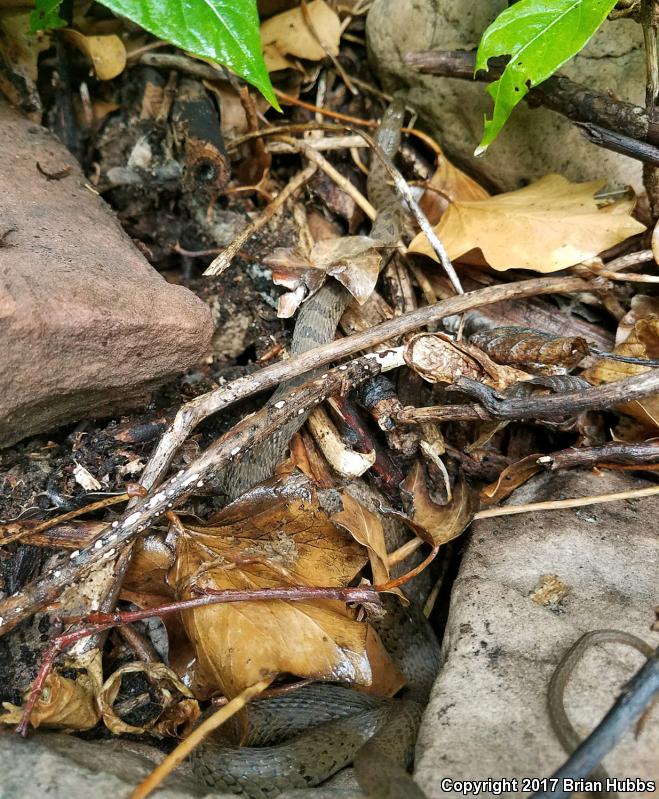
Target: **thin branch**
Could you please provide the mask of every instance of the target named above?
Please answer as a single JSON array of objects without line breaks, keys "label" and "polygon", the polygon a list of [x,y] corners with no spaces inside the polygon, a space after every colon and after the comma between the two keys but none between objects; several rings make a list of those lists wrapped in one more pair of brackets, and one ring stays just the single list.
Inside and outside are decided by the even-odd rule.
[{"label": "thin branch", "polygon": [[640,442],[610,442],[601,446],[574,448],[570,448],[552,453],[538,459],[538,463],[553,471],[607,463],[637,465],[659,462],[659,439]]},{"label": "thin branch", "polygon": [[156,450],[149,460],[141,478],[141,484],[150,491],[164,475],[175,452],[199,423],[209,416],[256,393],[270,389],[292,378],[362,350],[366,350],[433,322],[482,306],[519,298],[562,292],[569,293],[590,290],[590,284],[578,278],[540,278],[484,288],[456,297],[449,298],[388,321],[364,331],[327,344],[290,359],[273,364],[253,374],[196,398],[182,407],[160,441]]},{"label": "thin branch", "polygon": [[633,726],[659,693],[659,647],[653,655],[634,676],[624,689],[609,712],[591,734],[585,739],[566,763],[551,776],[548,781],[552,786],[552,790],[535,792],[529,799],[567,799],[573,792],[566,789],[570,781],[586,778],[616,745],[626,730]]},{"label": "thin branch", "polygon": [[588,410],[603,410],[634,401],[641,400],[659,392],[659,369],[653,369],[622,380],[601,385],[586,389],[545,396],[534,396],[525,398],[502,399],[493,389],[477,381],[464,377],[457,378],[450,390],[458,390],[479,401],[493,417],[500,420],[515,419],[513,420],[564,417]]},{"label": "thin branch", "polygon": [[273,200],[265,208],[261,214],[242,231],[233,240],[211,263],[204,272],[205,276],[222,274],[229,266],[232,260],[247,240],[269,223],[277,212],[282,208],[286,201],[304,186],[316,172],[317,166],[312,163],[296,174]]},{"label": "thin branch", "polygon": [[342,191],[348,194],[369,219],[374,220],[377,215],[377,211],[361,192],[311,145],[305,141],[283,136],[276,139],[286,144],[294,151],[301,152],[313,163],[330,177]]},{"label": "thin branch", "polygon": [[575,123],[575,126],[589,142],[603,148],[629,157],[651,166],[659,166],[659,148],[651,144],[616,131],[612,131],[592,123]]},{"label": "thin branch", "polygon": [[474,517],[475,520],[547,510],[558,510],[567,508],[582,507],[597,504],[654,496],[659,494],[659,486],[653,486],[648,488],[630,490],[621,492],[558,500],[553,500],[517,505],[511,505],[489,508],[477,512]]},{"label": "thin branch", "polygon": [[[659,57],[657,45],[657,10],[655,0],[641,0],[640,7],[640,20],[643,32],[646,67],[646,80],[645,103],[649,130],[655,133],[659,123]],[[655,220],[659,215],[659,163],[651,164],[645,162],[643,172],[643,181],[653,217]]]},{"label": "thin branch", "polygon": [[[597,92],[558,73],[531,89],[525,99],[529,103],[538,103],[577,122],[592,123],[642,141],[656,141],[655,137],[649,135],[649,119],[644,109],[633,104],[615,100],[607,93]],[[490,59],[488,72],[481,71],[474,75],[476,52],[458,51],[428,51],[408,54],[403,59],[412,69],[440,76],[490,82],[500,78],[506,63],[500,59]]]}]

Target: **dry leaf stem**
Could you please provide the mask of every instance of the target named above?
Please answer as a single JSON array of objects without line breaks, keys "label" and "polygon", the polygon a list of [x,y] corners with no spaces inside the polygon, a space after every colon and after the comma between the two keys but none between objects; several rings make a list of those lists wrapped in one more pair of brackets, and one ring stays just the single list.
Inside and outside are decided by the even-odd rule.
[{"label": "dry leaf stem", "polygon": [[[580,507],[652,496],[659,494],[659,486],[653,486],[642,489],[636,489],[620,492],[589,496],[516,505],[511,505],[489,508],[476,512],[473,518],[474,521],[495,517],[550,510],[557,510]],[[406,542],[388,555],[388,566],[392,568],[404,560],[419,549],[425,542],[417,537]]]}]

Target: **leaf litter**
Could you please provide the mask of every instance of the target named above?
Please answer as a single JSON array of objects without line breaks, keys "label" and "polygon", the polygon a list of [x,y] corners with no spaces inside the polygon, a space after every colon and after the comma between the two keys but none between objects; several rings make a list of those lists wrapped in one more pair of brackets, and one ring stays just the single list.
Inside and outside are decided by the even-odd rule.
[{"label": "leaf litter", "polygon": [[[407,600],[408,586],[395,582],[431,548],[450,561],[450,546],[480,514],[508,510],[500,504],[547,466],[548,453],[643,440],[655,434],[659,413],[656,393],[632,403],[617,400],[603,412],[567,413],[557,421],[524,417],[503,423],[487,417],[486,407],[453,390],[459,378],[471,380],[499,401],[569,390],[555,378],[581,376],[597,387],[647,373],[651,367],[592,355],[588,339],[567,330],[547,331],[497,318],[496,329],[470,330],[467,311],[463,336],[446,331],[388,336],[387,346],[403,346],[404,363],[391,378],[396,410],[367,417],[365,399],[347,383],[340,389],[358,421],[348,430],[331,402],[326,413],[348,445],[361,453],[360,425],[373,435],[373,463],[361,482],[340,477],[325,459],[310,426],[293,437],[290,460],[279,465],[276,476],[227,506],[204,488],[164,524],[149,519],[121,588],[122,608],[150,610],[215,591],[374,586]],[[122,656],[114,661],[110,646],[87,657],[73,651],[51,672],[31,717],[32,725],[77,731],[95,728],[100,720],[114,733],[173,738],[187,735],[210,696],[242,702],[273,682],[278,687],[308,679],[344,683],[381,696],[394,696],[405,680],[374,628],[374,608],[329,599],[267,599],[189,608],[142,629],[132,644],[110,639]],[[292,318],[304,300],[332,278],[341,281],[355,299],[342,320],[347,333],[371,329],[376,321],[401,317],[442,288],[436,255],[423,234],[407,227],[408,261],[368,236],[368,227],[341,215],[336,198],[321,184],[313,188],[313,209],[294,197],[263,241],[247,241],[236,257],[247,275],[251,264],[265,264],[272,274],[250,273],[259,285],[251,300],[268,324],[233,360],[205,364],[175,391],[175,405],[283,355],[287,332],[273,317]],[[611,264],[610,247],[628,247],[646,229],[630,195],[611,203],[597,197],[604,181],[578,185],[552,174],[521,190],[492,196],[433,145],[434,166],[425,170],[408,157],[410,148],[429,156],[412,133],[406,140],[405,177],[425,187],[421,205],[470,289],[494,282],[491,273],[524,268],[544,274],[564,270],[598,255]],[[183,257],[204,263],[233,238],[231,224],[216,214],[254,219],[287,182],[291,164],[272,150],[252,187],[243,163],[253,155],[245,141],[231,151],[235,169],[224,196],[194,216],[177,178],[190,164],[178,162],[190,150],[168,133],[161,138],[163,162],[151,161],[152,176],[165,164],[166,183],[110,197],[132,233],[163,269]],[[305,5],[271,17],[261,27],[266,64],[291,102],[301,104],[299,119],[310,120],[318,98],[312,87],[326,56],[343,52],[341,11],[316,0]],[[91,60],[96,73],[92,102],[100,127],[124,114],[120,135],[140,126],[141,147],[125,146],[131,158],[145,157],[144,141],[166,129],[167,87],[153,78],[133,109],[109,80],[130,89],[134,69],[121,37],[78,26],[63,36]],[[148,472],[149,448],[140,445],[141,426],[130,421],[120,438],[56,439],[57,461],[42,442],[30,452],[34,462],[48,463],[64,494],[116,489],[136,470]],[[596,323],[618,332],[614,355],[658,359],[656,297],[612,288],[621,310],[616,319],[598,293],[579,294],[569,301],[572,318],[596,308]],[[233,112],[223,123],[226,138],[256,133],[266,107],[251,108],[230,82],[209,71],[202,84]],[[17,18],[1,13],[0,22],[18,48],[28,94],[36,92],[38,55],[49,43],[46,35],[27,47],[21,39],[29,11]],[[325,111],[338,108],[349,117],[380,118],[379,101],[329,92]],[[177,456],[176,468],[187,468],[209,442],[212,426],[190,437]],[[362,158],[340,150],[327,156],[360,191]],[[126,166],[109,135],[99,148],[100,174]],[[3,702],[3,723],[17,724],[23,711],[19,698]],[[357,498],[365,480],[379,487],[378,502],[368,506]],[[0,541],[20,552],[15,522]],[[403,453],[391,432],[410,433],[411,451]],[[219,307],[232,290],[222,283],[209,300]],[[3,477],[8,485],[20,486],[21,472],[12,465]],[[186,246],[167,237],[198,225]],[[98,523],[95,517],[74,545],[84,548]],[[335,130],[305,135],[307,143],[340,134]],[[64,546],[50,530],[38,545]],[[409,533],[391,542],[391,520]],[[177,63],[155,68],[184,72],[185,56]],[[167,220],[155,227],[154,206]],[[378,482],[378,467],[395,478]],[[558,306],[541,300],[548,317]],[[156,661],[137,659],[156,648]],[[514,300],[532,317],[527,299]],[[187,216],[183,225],[165,207]],[[106,510],[108,523],[125,518]],[[259,71],[246,78],[262,84]]]}]

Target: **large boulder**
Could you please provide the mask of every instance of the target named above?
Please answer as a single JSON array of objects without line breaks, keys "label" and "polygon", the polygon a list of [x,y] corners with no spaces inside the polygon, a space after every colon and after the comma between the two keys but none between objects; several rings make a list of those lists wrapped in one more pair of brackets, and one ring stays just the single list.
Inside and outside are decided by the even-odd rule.
[{"label": "large boulder", "polygon": [[[395,0],[375,0],[368,15],[367,32],[371,60],[386,90],[401,92],[422,117],[422,121],[445,148],[449,155],[504,190],[512,190],[549,172],[558,172],[573,180],[608,178],[611,184],[641,186],[641,168],[639,162],[602,150],[587,142],[568,120],[544,108],[531,109],[523,101],[514,111],[505,128],[483,157],[475,159],[473,153],[482,136],[484,114],[491,116],[492,102],[484,83],[419,74],[405,65],[402,58],[408,53],[432,49],[442,50],[475,49],[487,25],[509,4],[504,0],[414,0],[410,2]],[[582,52],[562,68],[563,73],[587,86],[644,106],[645,70],[641,27],[629,19],[605,23]]]},{"label": "large boulder", "polygon": [[105,203],[88,184],[72,154],[52,135],[0,102],[0,334],[3,344],[0,354],[0,446],[6,446],[26,436],[85,417],[103,415],[130,404],[170,376],[188,369],[204,355],[213,332],[209,308],[185,288],[168,284],[138,252]]}]

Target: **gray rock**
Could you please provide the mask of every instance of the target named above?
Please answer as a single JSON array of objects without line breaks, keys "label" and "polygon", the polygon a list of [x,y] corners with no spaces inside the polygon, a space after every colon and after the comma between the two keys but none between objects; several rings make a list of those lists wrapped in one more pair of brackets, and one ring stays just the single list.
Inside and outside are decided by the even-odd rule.
[{"label": "gray rock", "polygon": [[[523,102],[515,109],[505,128],[483,158],[474,159],[473,154],[482,134],[484,113],[491,116],[492,102],[484,84],[420,74],[403,65],[402,58],[406,53],[431,49],[446,50],[476,48],[484,30],[508,3],[504,0],[407,0],[375,0],[368,15],[367,32],[371,60],[387,91],[400,91],[421,115],[423,122],[446,150],[447,154],[503,190],[512,190],[549,172],[558,172],[573,180],[608,178],[611,184],[641,186],[641,168],[638,163],[589,144],[566,118],[543,108],[531,109]],[[585,85],[605,92],[610,91],[628,101],[644,105],[645,68],[640,26],[628,19],[605,23],[582,52],[562,68],[562,72]]]},{"label": "gray rock", "polygon": [[[461,795],[442,786],[442,779],[471,780],[548,776],[567,759],[551,728],[546,706],[546,691],[551,674],[564,652],[586,631],[603,628],[619,629],[634,633],[656,647],[658,638],[649,631],[657,601],[659,542],[655,533],[659,502],[655,497],[581,508],[501,517],[474,523],[467,548],[453,591],[443,650],[444,665],[435,684],[417,744],[416,778],[430,799]],[[588,734],[612,704],[624,684],[642,664],[642,656],[633,649],[616,644],[590,648],[577,667],[565,693],[567,713],[582,736]],[[648,483],[610,472],[601,477],[578,471],[541,475],[516,492],[514,504],[646,487]],[[638,741],[631,730],[603,763],[612,777],[659,780],[659,715],[651,711]],[[542,575],[555,574],[569,591],[562,601],[542,606],[530,598]],[[519,789],[505,795],[529,795]],[[496,793],[485,790],[480,797],[492,797]]]},{"label": "gray rock", "polygon": [[[149,747],[118,741],[88,742],[60,733],[38,733],[25,740],[6,729],[0,729],[0,799],[89,799],[95,797],[106,799],[124,799],[154,767],[154,761],[142,752],[148,752]],[[194,786],[184,777],[170,777],[165,787],[153,793],[154,799],[196,799],[209,795]]]},{"label": "gray rock", "polygon": [[[209,308],[185,288],[168,284],[141,256],[102,199],[89,187],[74,158],[56,138],[0,102],[0,235],[6,233],[0,244],[0,443],[4,447],[26,436],[86,417],[101,416],[133,403],[159,383],[197,363],[205,353],[213,331]],[[37,162],[50,174],[69,168],[71,173],[59,180],[49,180],[36,169]]]}]

